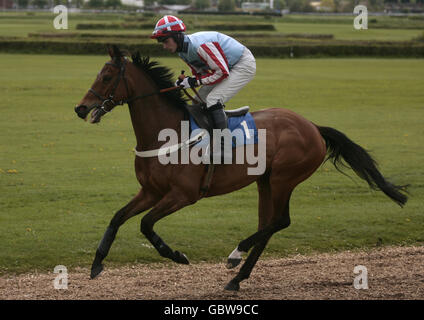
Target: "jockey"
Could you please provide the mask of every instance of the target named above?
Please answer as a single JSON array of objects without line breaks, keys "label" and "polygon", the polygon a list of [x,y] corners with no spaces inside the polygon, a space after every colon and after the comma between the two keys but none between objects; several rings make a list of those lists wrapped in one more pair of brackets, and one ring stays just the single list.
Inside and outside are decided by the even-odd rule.
[{"label": "jockey", "polygon": [[234,39],[224,34],[217,32],[200,32],[189,35],[184,34],[186,28],[183,21],[174,16],[166,15],[159,20],[156,25],[151,37],[162,43],[164,49],[179,55],[188,65],[191,69],[193,77],[180,77],[175,84],[181,86],[185,89],[202,85],[198,92],[202,100],[206,102],[207,111],[211,114],[216,129],[227,129],[227,118],[223,108],[225,103],[246,85],[254,76],[256,72],[256,61],[249,49]]}]

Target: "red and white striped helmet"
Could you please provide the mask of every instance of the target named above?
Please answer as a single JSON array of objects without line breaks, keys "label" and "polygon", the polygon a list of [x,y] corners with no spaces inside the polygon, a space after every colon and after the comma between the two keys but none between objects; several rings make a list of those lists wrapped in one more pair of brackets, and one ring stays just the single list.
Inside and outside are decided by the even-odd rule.
[{"label": "red and white striped helmet", "polygon": [[157,22],[157,23],[153,32],[151,36],[152,39],[157,39],[157,38],[170,36],[170,34],[179,32],[183,32],[187,29],[186,28],[183,22],[183,21],[176,17],[171,15],[167,15],[163,17]]}]

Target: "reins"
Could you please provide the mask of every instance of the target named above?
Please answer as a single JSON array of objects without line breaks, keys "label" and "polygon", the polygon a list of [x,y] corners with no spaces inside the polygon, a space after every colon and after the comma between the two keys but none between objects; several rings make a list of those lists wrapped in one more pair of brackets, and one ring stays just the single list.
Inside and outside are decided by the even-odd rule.
[{"label": "reins", "polygon": [[175,90],[183,90],[187,97],[189,97],[192,102],[195,103],[203,102],[197,91],[194,87],[191,87],[191,88],[195,94],[198,100],[192,96],[187,92],[187,90],[180,86],[173,86],[175,87],[171,87],[159,90],[159,91],[134,97],[129,99],[124,102],[125,103],[131,102],[135,100],[140,99],[151,96],[156,94],[160,94],[168,92]]},{"label": "reins", "polygon": [[[105,113],[110,112],[115,106],[127,104],[139,99],[143,99],[151,96],[168,92],[175,90],[183,90],[187,97],[194,103],[202,103],[203,101],[194,87],[191,87],[197,98],[193,98],[182,86],[176,86],[162,89],[154,92],[141,95],[126,99],[122,99],[117,102],[114,101],[115,97],[114,98],[115,92],[122,78],[124,82],[126,88],[127,96],[129,96],[129,91],[127,82],[125,76],[126,65],[127,61],[126,61],[121,65],[109,62],[105,64],[110,65],[120,69],[120,72],[108,97],[105,97],[95,91],[94,89],[90,88],[89,91],[97,97],[102,103],[100,107]],[[109,110],[104,107],[108,104],[110,108]]]}]

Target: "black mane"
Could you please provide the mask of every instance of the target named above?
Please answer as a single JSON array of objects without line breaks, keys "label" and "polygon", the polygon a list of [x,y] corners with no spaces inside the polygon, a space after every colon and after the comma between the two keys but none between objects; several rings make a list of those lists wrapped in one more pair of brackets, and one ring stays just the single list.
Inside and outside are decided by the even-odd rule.
[{"label": "black mane", "polygon": [[[154,61],[150,61],[150,57],[141,57],[139,52],[132,55],[132,63],[137,67],[144,71],[155,82],[159,89],[163,89],[175,86],[174,81],[174,76],[172,72],[166,67],[160,66],[158,62]],[[162,94],[167,97],[171,101],[173,105],[177,107],[182,108],[186,105],[186,101],[183,97],[182,90],[174,90]]]}]

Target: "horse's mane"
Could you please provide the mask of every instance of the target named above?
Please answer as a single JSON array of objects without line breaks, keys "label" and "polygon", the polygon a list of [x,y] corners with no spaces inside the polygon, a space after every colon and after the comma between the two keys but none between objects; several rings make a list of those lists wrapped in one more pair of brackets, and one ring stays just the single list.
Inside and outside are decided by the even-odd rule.
[{"label": "horse's mane", "polygon": [[[132,55],[132,63],[137,67],[142,70],[155,82],[159,89],[163,89],[175,86],[173,79],[175,78],[172,72],[168,67],[160,66],[158,62],[154,61],[150,61],[150,57],[141,57],[138,51]],[[186,101],[183,97],[181,90],[173,90],[162,94],[166,97],[171,101],[173,105],[179,108],[183,108],[186,103]]]}]

